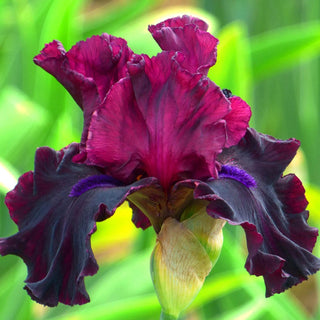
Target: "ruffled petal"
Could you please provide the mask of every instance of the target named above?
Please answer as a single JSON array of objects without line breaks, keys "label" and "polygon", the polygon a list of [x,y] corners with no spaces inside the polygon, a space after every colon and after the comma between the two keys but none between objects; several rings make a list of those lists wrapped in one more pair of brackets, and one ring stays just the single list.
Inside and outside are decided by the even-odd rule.
[{"label": "ruffled petal", "polygon": [[246,135],[237,146],[230,148],[219,156],[219,160],[225,165],[234,165],[245,171],[255,179],[256,185],[251,187],[231,176],[213,180],[206,183],[190,182],[189,187],[195,187],[194,193],[195,198],[210,201],[206,211],[213,217],[225,219],[232,224],[241,225],[246,232],[248,249],[248,255],[246,267],[250,274],[264,277],[266,288],[266,297],[281,292],[299,283],[320,269],[320,260],[311,254],[317,238],[318,231],[307,224],[308,214],[306,210],[307,202],[304,195],[304,189],[300,181],[296,176],[291,174],[283,177],[282,172],[294,156],[299,145],[295,139],[281,141],[249,129]]},{"label": "ruffled petal", "polygon": [[238,145],[226,149],[219,155],[218,160],[223,164],[234,165],[244,170],[257,180],[262,180],[267,184],[272,184],[277,181],[282,177],[284,171],[295,155],[300,145],[299,141],[295,139],[279,140],[271,136],[259,133],[252,128],[248,128],[245,136],[241,140]]},{"label": "ruffled petal", "polygon": [[216,63],[218,38],[217,39],[207,32],[208,27],[206,23],[200,19],[184,15],[184,16],[166,20],[156,25],[149,26],[149,30],[154,38],[160,46],[162,50],[183,52],[185,60],[182,64],[182,66],[191,72],[199,72],[206,75],[210,67]]},{"label": "ruffled petal", "polygon": [[[19,232],[11,237],[0,239],[0,255],[13,254],[22,257],[28,268],[28,274],[25,288],[33,299],[40,303],[50,306],[55,306],[60,302],[70,305],[87,303],[89,299],[84,283],[84,276],[95,274],[99,270],[90,245],[90,236],[96,229],[96,222],[109,218],[128,195],[155,182],[152,178],[142,179],[128,186],[119,186],[112,184],[113,180],[98,178],[101,172],[95,168],[73,163],[71,159],[79,150],[78,144],[73,144],[59,152],[46,147],[40,148],[36,151],[35,172],[28,172],[21,177],[15,189],[7,194],[6,201],[11,217],[19,227]],[[88,178],[93,176],[97,183],[94,189],[92,181]],[[76,188],[77,194],[69,195],[78,183],[80,186]]]},{"label": "ruffled petal", "polygon": [[215,156],[222,151],[226,136],[225,121],[221,119],[230,111],[229,103],[219,88],[212,82],[199,74],[193,75],[181,68],[178,62],[182,55],[164,52],[155,57],[137,56],[133,61],[128,63],[130,79],[123,79],[112,87],[102,106],[93,115],[88,137],[86,150],[88,155],[87,164],[105,167],[108,173],[122,181],[132,177],[132,173],[141,170],[149,176],[157,177],[164,188],[168,188],[172,182],[188,177],[197,178],[216,176]]},{"label": "ruffled petal", "polygon": [[39,55],[34,58],[34,62],[52,75],[66,88],[77,103],[84,111],[84,125],[83,140],[86,140],[87,130],[92,112],[97,108],[104,99],[111,86],[120,79],[124,77],[127,73],[126,63],[132,57],[132,51],[129,49],[125,40],[106,34],[99,36],[93,36],[85,41],[81,41],[73,46],[67,53],[60,42],[54,41],[46,45]]},{"label": "ruffled petal", "polygon": [[248,127],[248,124],[251,117],[251,109],[249,105],[243,100],[239,97],[235,96],[231,96],[227,99],[231,102],[231,110],[224,118],[227,124],[227,139],[225,147],[227,148],[237,144],[245,134]]}]

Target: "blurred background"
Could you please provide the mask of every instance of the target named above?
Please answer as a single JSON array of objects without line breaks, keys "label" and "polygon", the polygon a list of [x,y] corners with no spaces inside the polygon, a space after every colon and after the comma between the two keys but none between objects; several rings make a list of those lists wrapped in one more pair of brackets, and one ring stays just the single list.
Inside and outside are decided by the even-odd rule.
[{"label": "blurred background", "polygon": [[[247,101],[252,106],[253,116],[250,124],[261,132],[283,139],[295,137],[301,141],[301,149],[288,171],[297,173],[305,183],[310,213],[309,224],[320,228],[320,172],[319,167],[320,149],[319,145],[320,131],[320,1],[316,0],[169,0],[0,0],[0,237],[8,236],[17,231],[4,204],[5,193],[14,187],[17,178],[23,173],[33,169],[35,148],[45,145],[59,149],[74,141],[79,141],[82,128],[82,113],[64,88],[51,76],[33,64],[32,59],[46,44],[54,39],[60,40],[67,50],[76,42],[104,32],[125,38],[136,53],[156,54],[160,50],[147,31],[147,26],[171,16],[186,14],[202,17],[210,26],[210,32],[219,38],[218,62],[209,72],[210,78],[222,88],[227,88]],[[155,242],[154,230],[138,231],[131,222],[130,211],[124,204],[110,220],[98,224],[98,230],[92,237],[93,246],[100,268],[97,276],[86,278],[86,285],[92,301],[84,306],[69,307],[62,305],[52,309],[43,307],[33,302],[22,288],[27,269],[18,257],[0,257],[0,320],[83,320],[159,319],[160,310],[149,273],[149,258]],[[263,279],[249,275],[244,268],[246,254],[244,233],[240,227],[225,226],[224,231],[225,242],[219,261],[207,279],[201,292],[184,314],[185,320],[269,319],[320,319],[319,299],[320,289],[318,275],[285,293],[266,299]],[[319,256],[319,243],[313,252]]]}]

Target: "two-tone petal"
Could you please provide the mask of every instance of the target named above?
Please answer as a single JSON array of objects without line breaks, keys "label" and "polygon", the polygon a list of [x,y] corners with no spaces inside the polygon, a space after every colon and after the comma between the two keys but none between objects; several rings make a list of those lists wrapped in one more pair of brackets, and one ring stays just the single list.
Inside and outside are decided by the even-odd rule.
[{"label": "two-tone petal", "polygon": [[70,305],[87,303],[89,299],[84,283],[84,277],[95,274],[99,270],[90,245],[90,236],[96,229],[96,222],[109,218],[128,195],[154,183],[155,179],[150,178],[142,179],[130,185],[121,185],[112,178],[104,175],[96,168],[73,163],[71,158],[80,151],[78,144],[73,144],[58,152],[46,147],[37,149],[35,161],[35,171],[24,174],[20,179],[15,189],[7,194],[6,201],[11,217],[18,226],[19,232],[11,237],[0,239],[0,255],[14,254],[22,258],[28,267],[28,274],[25,288],[32,298],[43,305],[55,306],[60,302]]},{"label": "two-tone petal", "polygon": [[318,231],[307,224],[308,214],[306,210],[307,202],[304,195],[304,189],[299,179],[294,175],[282,176],[283,171],[293,158],[299,146],[299,142],[293,139],[282,141],[259,133],[249,128],[246,135],[238,145],[225,150],[218,158],[225,168],[219,179],[211,179],[206,183],[190,184],[195,188],[194,192],[195,198],[210,201],[207,210],[208,214],[215,218],[221,218],[235,225],[241,225],[246,232],[248,251],[246,267],[250,274],[264,277],[266,288],[266,297],[281,292],[306,279],[310,275],[318,271],[320,267],[320,260],[311,254],[317,238]]}]

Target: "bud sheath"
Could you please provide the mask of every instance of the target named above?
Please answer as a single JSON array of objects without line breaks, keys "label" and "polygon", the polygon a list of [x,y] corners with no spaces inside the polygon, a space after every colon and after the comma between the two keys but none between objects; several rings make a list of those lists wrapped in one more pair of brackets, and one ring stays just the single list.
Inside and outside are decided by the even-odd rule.
[{"label": "bud sheath", "polygon": [[162,309],[164,319],[177,319],[181,311],[185,309],[193,300],[198,293],[202,286],[206,277],[210,272],[218,257],[221,250],[223,240],[222,235],[222,228],[225,221],[214,219],[208,216],[206,212],[200,212],[181,222],[171,218],[167,218],[164,222],[157,238],[157,242],[151,257],[151,275]]}]

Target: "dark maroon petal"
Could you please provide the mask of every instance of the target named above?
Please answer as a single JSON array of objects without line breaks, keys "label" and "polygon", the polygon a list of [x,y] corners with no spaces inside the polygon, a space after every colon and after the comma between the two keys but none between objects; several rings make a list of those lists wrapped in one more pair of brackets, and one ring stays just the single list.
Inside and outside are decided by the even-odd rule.
[{"label": "dark maroon petal", "polygon": [[54,41],[46,45],[39,55],[34,58],[34,62],[55,77],[69,92],[77,103],[84,111],[84,123],[83,142],[85,142],[87,130],[92,112],[97,108],[104,99],[112,84],[116,82],[127,74],[126,62],[131,58],[132,52],[128,47],[126,41],[120,38],[114,37],[107,34],[99,36],[94,36],[84,41],[79,42],[67,52],[65,50],[60,42]]},{"label": "dark maroon petal", "polygon": [[96,222],[109,218],[129,194],[153,183],[154,179],[150,178],[142,179],[128,186],[114,186],[110,183],[103,187],[97,185],[95,189],[90,189],[78,197],[70,197],[69,193],[73,187],[79,180],[100,174],[96,168],[74,163],[70,160],[79,150],[78,145],[74,144],[59,152],[45,147],[37,149],[35,163],[35,173],[30,172],[23,175],[15,189],[7,194],[6,202],[12,218],[18,226],[19,232],[11,237],[0,239],[0,255],[13,254],[22,257],[28,268],[28,274],[25,288],[33,299],[45,305],[54,306],[61,302],[70,305],[88,303],[89,298],[84,285],[84,276],[95,274],[99,270],[90,245],[90,236],[96,229]]},{"label": "dark maroon petal", "polygon": [[281,141],[268,136],[257,133],[253,129],[249,129],[246,135],[237,146],[230,148],[223,153],[219,157],[223,164],[237,166],[242,170],[246,170],[248,174],[255,178],[256,184],[255,188],[249,188],[232,177],[212,180],[207,183],[193,184],[196,188],[194,192],[195,198],[209,200],[210,204],[207,208],[208,213],[215,218],[225,219],[232,224],[241,225],[246,232],[248,249],[249,254],[246,263],[246,267],[250,274],[263,275],[266,286],[266,295],[269,296],[275,293],[279,293],[304,280],[320,268],[320,260],[311,254],[319,231],[307,225],[308,214],[306,210],[307,202],[304,195],[304,189],[299,179],[293,175],[282,176],[282,172],[294,156],[299,144],[296,140]]},{"label": "dark maroon petal", "polygon": [[[225,202],[225,207],[216,206],[214,200],[208,207],[208,213],[214,217],[221,217],[235,224],[240,224],[246,231],[249,255],[245,266],[251,275],[264,276],[266,287],[266,297],[281,292],[306,279],[320,268],[320,260],[310,253],[315,243],[318,233],[316,229],[308,226],[307,222],[308,214],[305,210],[299,213],[287,212],[283,210],[281,201],[272,187],[259,184],[257,188],[249,189],[232,179],[213,180],[209,184],[213,192]],[[283,183],[282,178],[280,178],[279,184]],[[296,197],[302,197],[298,193]]]},{"label": "dark maroon petal", "polygon": [[138,229],[139,228],[140,228],[144,230],[151,226],[151,223],[147,216],[136,206],[133,203],[129,202],[130,207],[132,210],[132,221]]},{"label": "dark maroon petal", "polygon": [[112,87],[102,106],[93,115],[87,142],[88,164],[106,167],[107,173],[124,182],[136,170],[143,170],[147,175],[158,178],[164,188],[168,188],[171,183],[186,177],[200,178],[212,176],[216,176],[215,159],[216,154],[220,153],[225,143],[225,121],[221,120],[229,111],[229,103],[219,88],[212,82],[199,74],[193,75],[179,67],[178,61],[182,55],[164,52],[152,58],[138,56],[128,64],[130,79],[123,79]]},{"label": "dark maroon petal", "polygon": [[187,16],[182,16],[164,21],[156,25],[149,26],[149,30],[154,38],[162,49],[168,51],[175,51],[182,52],[185,57],[185,61],[182,62],[182,66],[191,72],[199,72],[203,74],[207,74],[209,68],[215,64],[217,55],[217,48],[218,40],[206,31],[208,27],[206,23],[200,19]]},{"label": "dark maroon petal", "polygon": [[294,157],[300,145],[299,141],[295,139],[281,140],[275,139],[274,137],[259,133],[252,128],[248,128],[245,136],[240,141],[238,145],[226,149],[218,156],[218,160],[223,164],[234,165],[244,170],[256,179],[258,178],[268,184],[271,184],[277,181],[282,175],[285,169]]},{"label": "dark maroon petal", "polygon": [[231,110],[224,118],[227,124],[227,139],[225,147],[227,148],[237,144],[240,140],[245,134],[248,127],[248,124],[251,117],[251,110],[249,105],[245,101],[240,98],[236,96],[229,96],[228,100],[230,101],[231,105]]}]

